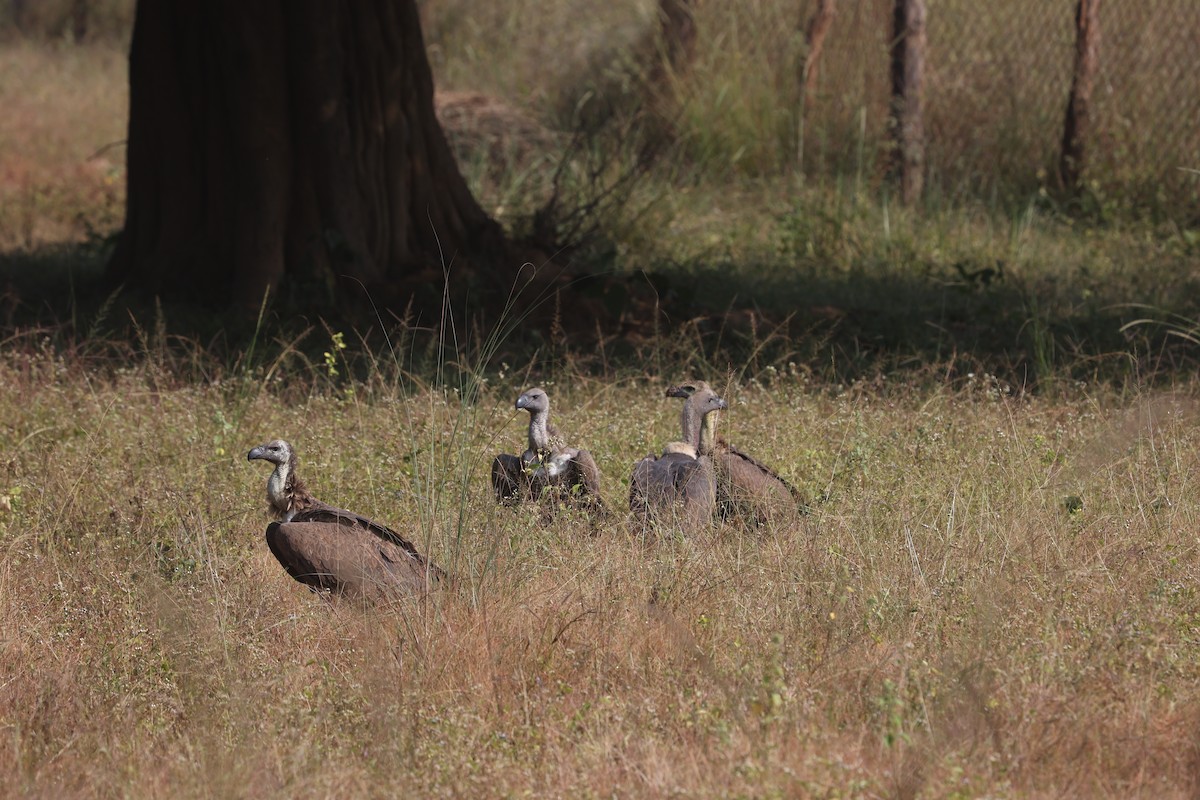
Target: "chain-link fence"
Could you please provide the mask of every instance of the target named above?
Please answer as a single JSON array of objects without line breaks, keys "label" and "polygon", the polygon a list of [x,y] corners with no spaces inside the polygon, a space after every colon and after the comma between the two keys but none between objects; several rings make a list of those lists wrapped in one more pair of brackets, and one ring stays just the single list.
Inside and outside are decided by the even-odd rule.
[{"label": "chain-link fence", "polygon": [[1095,175],[1099,179],[1155,192],[1161,183],[1165,200],[1171,199],[1165,190],[1174,187],[1190,192],[1190,204],[1199,206],[1200,186],[1196,174],[1183,170],[1200,168],[1200,3],[1190,0],[1128,0],[1101,5],[1102,35],[1099,82],[1094,100],[1096,107]]},{"label": "chain-link fence", "polygon": [[[821,0],[762,0],[758,2],[675,0],[695,11],[701,26],[685,112],[699,120],[680,119],[693,154],[763,175],[801,165],[804,174],[820,178],[878,180],[889,162],[890,54],[894,0],[831,0],[834,13],[810,93],[799,92],[796,62],[805,55],[804,30]],[[1043,187],[1055,187],[1075,55],[1077,0],[928,0],[924,98],[926,194],[1025,197]],[[1165,211],[1177,219],[1200,220],[1200,103],[1200,0],[1101,0],[1099,66],[1091,102],[1091,124],[1084,141],[1083,178],[1090,201]],[[435,67],[444,76],[452,59],[470,88],[554,107],[551,97],[565,96],[571,110],[595,87],[605,59],[593,57],[634,28],[653,24],[664,0],[626,0],[622,3],[422,0]],[[62,39],[128,37],[135,0],[0,0],[0,39],[23,34]],[[553,10],[560,23],[543,25]],[[598,12],[618,4],[624,12]]]},{"label": "chain-link fence", "polygon": [[[1013,0],[987,4],[966,0],[928,0],[924,101],[929,191],[1026,191],[1054,183],[1074,63],[1076,0]],[[1196,0],[1107,0],[1100,5],[1099,69],[1092,98],[1092,125],[1085,144],[1084,180],[1097,200],[1180,209],[1193,216],[1200,210],[1200,178],[1188,169],[1200,169],[1200,6]],[[835,17],[820,62],[816,92],[807,100],[803,159],[808,173],[841,175],[887,153],[890,90],[889,51],[893,0],[837,0]],[[801,19],[813,13],[817,0],[802,0]]]}]

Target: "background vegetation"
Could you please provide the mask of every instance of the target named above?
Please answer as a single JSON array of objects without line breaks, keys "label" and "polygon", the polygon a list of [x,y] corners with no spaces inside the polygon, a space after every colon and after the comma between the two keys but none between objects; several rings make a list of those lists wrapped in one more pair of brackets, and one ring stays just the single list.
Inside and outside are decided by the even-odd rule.
[{"label": "background vegetation", "polygon": [[[640,75],[656,22],[647,3],[486,4],[433,0],[422,5],[446,123],[477,194],[514,233],[561,243],[561,255],[610,280],[585,283],[549,331],[453,329],[386,316],[360,328],[271,308],[245,332],[174,307],[129,307],[92,287],[123,210],[124,47],[130,3],[93,7],[95,23],[78,43],[69,23],[0,22],[0,324],[0,787],[23,796],[499,795],[608,796],[1194,796],[1200,772],[1198,442],[1195,367],[1200,235],[1194,218],[1119,192],[1108,202],[1068,206],[1033,173],[1014,169],[1023,144],[996,141],[956,177],[936,176],[924,207],[897,208],[880,176],[877,138],[806,130],[805,153],[847,145],[827,171],[796,168],[791,74],[797,9],[782,3],[706,4],[692,71],[673,84],[676,113],[648,113]],[[632,462],[676,435],[678,407],[661,389],[686,375],[710,379],[730,402],[724,433],[796,483],[812,512],[794,524],[753,531],[735,525],[647,542],[621,515],[597,529],[579,517],[546,527],[534,512],[495,508],[485,478],[491,456],[524,440],[512,401],[524,386],[546,385],[562,428],[597,456],[608,503],[622,509]],[[243,460],[249,447],[279,435],[294,441],[316,494],[397,525],[458,579],[450,590],[383,609],[328,602],[287,578],[263,545],[265,471]],[[679,145],[645,156],[665,122]],[[603,331],[574,323],[601,309],[610,317]]]}]

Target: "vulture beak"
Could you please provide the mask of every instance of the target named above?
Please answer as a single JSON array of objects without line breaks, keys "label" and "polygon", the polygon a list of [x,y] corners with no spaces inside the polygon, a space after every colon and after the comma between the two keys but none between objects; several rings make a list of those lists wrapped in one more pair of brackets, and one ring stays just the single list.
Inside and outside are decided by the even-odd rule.
[{"label": "vulture beak", "polygon": [[722,398],[717,398],[716,402],[718,409],[728,409],[728,403]]},{"label": "vulture beak", "polygon": [[247,460],[250,461],[257,459],[261,459],[265,458],[265,452],[264,447],[260,445],[250,450],[247,456]]},{"label": "vulture beak", "polygon": [[528,399],[526,395],[522,394],[522,395],[518,397],[515,404],[515,408],[519,410],[526,408],[528,403]]}]

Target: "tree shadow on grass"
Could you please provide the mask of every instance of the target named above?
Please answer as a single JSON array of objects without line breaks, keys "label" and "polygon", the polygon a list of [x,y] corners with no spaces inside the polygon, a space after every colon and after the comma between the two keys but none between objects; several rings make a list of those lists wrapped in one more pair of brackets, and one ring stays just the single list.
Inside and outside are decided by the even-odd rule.
[{"label": "tree shadow on grass", "polygon": [[[1017,387],[1031,389],[1050,377],[1110,382],[1164,380],[1195,373],[1200,346],[1178,334],[1200,313],[1196,293],[1179,292],[1172,307],[1143,308],[1120,301],[1102,285],[1058,286],[1048,279],[1036,283],[1014,279],[1001,263],[956,263],[947,268],[826,270],[784,269],[776,262],[753,265],[715,261],[689,264],[662,263],[650,270],[595,272],[574,277],[543,296],[528,324],[514,325],[491,358],[516,363],[570,351],[572,367],[586,371],[735,370],[751,377],[770,367],[798,366],[825,381],[846,382],[888,374],[935,370],[948,378],[971,371],[989,372]],[[103,273],[108,247],[103,243],[0,254],[0,321],[5,339],[38,330],[62,343],[106,338],[134,342],[155,326],[182,340],[198,342],[217,358],[232,358],[266,327],[270,339],[281,342],[319,326],[377,337],[405,323],[405,309],[376,309],[366,297],[355,312],[344,307],[272,304],[263,321],[186,303],[165,303],[106,284]],[[469,327],[496,324],[468,306],[457,320]],[[311,346],[317,358],[325,339],[317,336]]]},{"label": "tree shadow on grass", "polygon": [[697,342],[708,351],[710,360],[733,356],[765,364],[795,361],[831,380],[843,381],[941,366],[951,374],[983,370],[1021,387],[1031,388],[1049,378],[1112,382],[1131,380],[1167,380],[1195,374],[1200,345],[1181,334],[1195,332],[1200,313],[1200,297],[1194,292],[1177,292],[1170,303],[1130,303],[1126,288],[1096,284],[1065,285],[1054,278],[1014,279],[999,260],[910,270],[784,271],[776,264],[751,265],[723,263],[668,265],[647,281],[655,286],[667,314],[694,329]]}]

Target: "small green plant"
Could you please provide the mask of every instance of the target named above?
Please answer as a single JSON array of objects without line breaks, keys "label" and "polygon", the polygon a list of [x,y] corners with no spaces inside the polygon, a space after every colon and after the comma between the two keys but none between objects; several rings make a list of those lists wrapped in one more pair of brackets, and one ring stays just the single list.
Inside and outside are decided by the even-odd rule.
[{"label": "small green plant", "polygon": [[879,694],[873,702],[882,722],[881,740],[888,749],[907,743],[911,740],[906,728],[907,702],[895,682],[889,678],[883,681]]},{"label": "small green plant", "polygon": [[338,367],[343,352],[346,348],[343,333],[339,331],[330,333],[330,349],[323,352],[324,363],[327,376],[332,379],[337,378],[340,374]]}]

